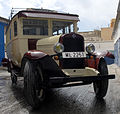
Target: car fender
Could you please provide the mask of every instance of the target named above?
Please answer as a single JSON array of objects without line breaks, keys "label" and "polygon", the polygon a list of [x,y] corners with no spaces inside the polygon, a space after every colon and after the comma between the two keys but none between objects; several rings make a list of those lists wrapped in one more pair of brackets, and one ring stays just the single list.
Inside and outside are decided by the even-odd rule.
[{"label": "car fender", "polygon": [[26,52],[23,57],[24,58],[25,58],[33,60],[40,59],[46,56],[47,56],[47,54],[41,51],[36,50],[33,50]]},{"label": "car fender", "polygon": [[23,72],[25,64],[27,60],[38,60],[43,58],[48,55],[44,53],[44,52],[36,50],[31,50],[27,52],[26,52],[23,57],[21,63],[21,75],[23,75]]},{"label": "car fender", "polygon": [[93,54],[97,56],[96,57],[100,59],[100,58],[104,58],[104,59],[107,64],[107,65],[114,64],[114,60],[115,58],[114,54],[113,54],[109,51],[104,51],[100,52],[97,52]]},{"label": "car fender", "polygon": [[99,66],[102,61],[106,62],[104,58],[105,57],[99,57],[101,58],[97,58],[96,61],[96,69],[99,70]]},{"label": "car fender", "polygon": [[21,75],[23,75],[23,73],[24,67],[27,60],[32,60],[32,62],[37,63],[41,65],[43,72],[44,70],[45,75],[46,75],[50,77],[54,76],[59,77],[59,76],[64,77],[65,77],[65,75],[54,60],[53,61],[52,57],[47,54],[43,53],[45,52],[37,51],[27,51],[29,52],[25,53],[23,58],[22,61],[21,73],[22,73]]},{"label": "car fender", "polygon": [[93,68],[97,70],[99,69],[99,65],[101,61],[105,61],[104,57],[97,57],[93,58],[85,59],[85,61],[86,65],[84,66],[88,67]]}]

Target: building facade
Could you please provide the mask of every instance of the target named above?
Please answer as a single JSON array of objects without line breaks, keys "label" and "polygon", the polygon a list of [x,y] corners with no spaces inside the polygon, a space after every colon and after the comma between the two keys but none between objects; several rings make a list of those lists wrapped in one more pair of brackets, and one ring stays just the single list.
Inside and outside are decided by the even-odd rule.
[{"label": "building facade", "polygon": [[90,31],[82,32],[78,32],[78,34],[82,35],[85,39],[85,41],[101,41],[101,31],[99,30],[93,30],[95,31]]},{"label": "building facade", "polygon": [[115,22],[115,19],[112,19],[109,27],[101,28],[101,37],[103,41],[114,40],[112,38],[112,34]]},{"label": "building facade", "polygon": [[[6,35],[5,34],[6,30],[9,20],[6,19],[2,17],[0,17],[0,65],[1,67],[1,62],[2,60],[5,56],[5,50],[4,46],[5,46]],[[5,37],[5,41],[4,39]]]},{"label": "building facade", "polygon": [[117,12],[116,20],[115,25],[113,30],[112,37],[114,40],[114,50],[115,58],[115,62],[119,67],[120,65],[120,0],[119,2]]},{"label": "building facade", "polygon": [[77,32],[82,35],[83,35],[86,41],[109,41],[114,40],[112,38],[112,34],[115,23],[115,19],[112,19],[109,27],[100,28],[102,29],[100,30],[89,31],[83,32]]}]

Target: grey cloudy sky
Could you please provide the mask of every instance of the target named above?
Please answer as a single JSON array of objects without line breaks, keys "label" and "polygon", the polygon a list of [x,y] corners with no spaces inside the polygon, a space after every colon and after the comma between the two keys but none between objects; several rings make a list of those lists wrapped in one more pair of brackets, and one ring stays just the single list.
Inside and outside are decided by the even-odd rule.
[{"label": "grey cloudy sky", "polygon": [[0,0],[0,16],[7,18],[9,17],[11,8],[41,8],[41,7],[43,8],[60,11],[70,13],[74,13],[79,15],[80,22],[78,23],[79,31],[85,31],[97,29],[100,29],[101,27],[105,27],[109,25],[111,19],[116,17],[117,9],[119,0]]}]

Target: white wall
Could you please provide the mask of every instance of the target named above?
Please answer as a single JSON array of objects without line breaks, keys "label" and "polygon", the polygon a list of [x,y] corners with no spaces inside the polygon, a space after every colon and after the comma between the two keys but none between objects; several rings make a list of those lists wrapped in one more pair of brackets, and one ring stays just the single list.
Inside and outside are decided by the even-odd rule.
[{"label": "white wall", "polygon": [[114,39],[114,44],[115,52],[114,50],[115,56],[115,62],[119,67],[120,65],[120,21],[119,19],[118,24],[117,29],[116,29],[114,37],[115,41]]}]

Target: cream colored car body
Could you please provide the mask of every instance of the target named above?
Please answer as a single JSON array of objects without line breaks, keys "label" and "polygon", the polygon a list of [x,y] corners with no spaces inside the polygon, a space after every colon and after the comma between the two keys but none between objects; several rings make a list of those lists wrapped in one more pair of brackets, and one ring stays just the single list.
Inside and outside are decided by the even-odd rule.
[{"label": "cream colored car body", "polygon": [[[21,67],[21,61],[25,52],[29,51],[28,46],[28,39],[42,39],[47,38],[53,35],[53,21],[64,22],[69,22],[73,23],[73,28],[74,26],[73,32],[77,32],[77,23],[79,20],[78,16],[76,15],[65,14],[57,13],[59,14],[55,13],[50,13],[52,14],[46,12],[45,14],[41,12],[39,14],[37,11],[37,14],[33,12],[32,14],[30,10],[29,14],[27,10],[26,14],[23,10],[22,15],[24,15],[27,17],[21,16],[19,16],[20,12],[13,17],[12,20],[11,20],[6,33],[6,45],[7,45],[6,49],[8,58],[17,66]],[[23,21],[24,19],[41,20],[46,20],[48,23],[48,35],[23,35]],[[15,20],[17,23],[17,34],[15,37],[14,32],[15,32],[14,29],[14,24]],[[46,42],[44,47],[44,44],[43,42],[42,44],[42,48],[40,50],[44,52],[44,48],[46,46]],[[49,41],[51,42],[50,39]],[[39,40],[39,42],[38,45],[40,42]]]},{"label": "cream colored car body", "polygon": [[[59,37],[62,35],[57,35],[59,36],[53,36],[48,38],[42,39],[37,42],[37,50],[41,50],[46,53],[50,55],[52,54],[56,54],[55,53],[53,49],[54,45],[59,41]],[[97,76],[99,72],[96,70],[92,68],[87,67],[84,69],[62,69],[63,72],[67,75],[72,76],[70,77],[79,76]],[[60,64],[56,61],[58,65]]]},{"label": "cream colored car body", "polygon": [[[29,52],[28,45],[28,39],[39,39],[36,44],[37,50],[41,50],[43,52],[49,54],[47,55],[55,54],[54,50],[53,52],[53,47],[59,40],[60,35],[54,36],[52,36],[52,20],[61,21],[68,21],[73,22],[74,26],[74,31],[72,32],[77,32],[77,23],[78,19],[72,19],[74,20],[66,19],[59,19],[51,18],[53,19],[46,17],[48,18],[34,17],[27,17],[27,19],[35,19],[44,20],[48,20],[48,35],[23,35],[23,19],[26,19],[25,17],[18,17],[18,15],[15,15],[11,21],[8,28],[7,33],[7,39],[6,37],[7,43],[7,47],[6,49],[8,58],[12,61],[13,64],[19,67],[21,67],[21,62],[24,55],[28,50]],[[90,76],[97,75],[98,73],[97,71],[91,68],[87,68],[87,67],[84,69],[62,69],[65,74],[72,76]],[[14,36],[14,24],[15,20],[17,23],[17,36]],[[56,62],[58,63],[57,60]]]}]

